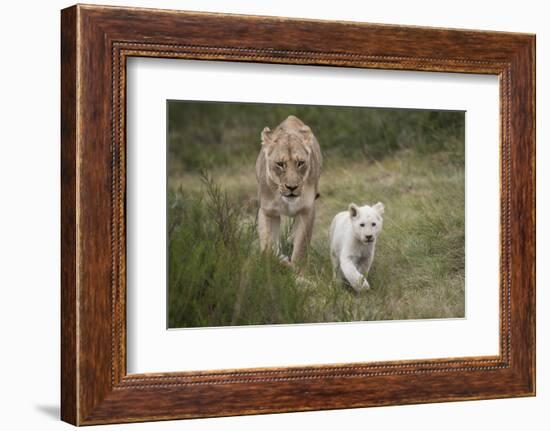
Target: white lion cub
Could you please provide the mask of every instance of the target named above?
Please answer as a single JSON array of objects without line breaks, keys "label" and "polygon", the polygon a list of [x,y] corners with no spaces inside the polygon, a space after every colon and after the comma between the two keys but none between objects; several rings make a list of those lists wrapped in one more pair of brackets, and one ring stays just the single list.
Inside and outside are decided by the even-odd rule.
[{"label": "white lion cub", "polygon": [[329,235],[330,239],[331,257],[335,278],[343,278],[357,292],[370,288],[366,278],[374,258],[375,248],[377,238],[382,229],[383,223],[382,215],[384,211],[384,205],[380,202],[371,207],[367,205],[360,207],[352,203],[347,211],[341,212],[336,215],[331,223]]}]

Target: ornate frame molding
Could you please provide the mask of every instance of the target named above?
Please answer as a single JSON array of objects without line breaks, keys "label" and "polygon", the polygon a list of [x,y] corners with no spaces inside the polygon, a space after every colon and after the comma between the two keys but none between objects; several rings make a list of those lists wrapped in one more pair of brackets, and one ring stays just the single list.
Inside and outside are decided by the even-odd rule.
[{"label": "ornate frame molding", "polygon": [[[534,35],[329,22],[79,5],[62,11],[62,419],[74,424],[89,424],[398,404],[533,395],[535,374],[534,277],[535,266],[534,109]],[[501,132],[501,207],[500,354],[495,357],[444,358],[435,360],[341,364],[320,366],[126,375],[126,327],[125,318],[126,278],[125,246],[126,58],[133,56],[233,61],[492,74],[500,76]],[[284,29],[284,40],[254,30],[263,27]],[[311,31],[320,36],[316,42],[306,40]],[[518,225],[518,212],[530,215]],[[215,32],[204,32],[203,26],[220,29]],[[335,33],[337,38],[323,37]]]}]

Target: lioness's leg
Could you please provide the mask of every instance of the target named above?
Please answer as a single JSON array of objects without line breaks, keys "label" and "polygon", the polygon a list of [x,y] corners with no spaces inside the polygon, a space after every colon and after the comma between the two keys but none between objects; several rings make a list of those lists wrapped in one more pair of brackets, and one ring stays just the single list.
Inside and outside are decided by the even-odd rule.
[{"label": "lioness's leg", "polygon": [[275,217],[269,217],[269,221],[271,222],[270,231],[271,235],[270,240],[272,248],[275,254],[280,257],[280,238],[279,234],[280,230],[281,218],[282,217],[279,216]]},{"label": "lioness's leg", "polygon": [[297,214],[294,223],[294,231],[293,235],[294,239],[293,244],[293,250],[291,259],[291,263],[295,263],[305,257],[311,238],[315,216],[315,210],[313,208]]},{"label": "lioness's leg", "polygon": [[272,244],[277,254],[278,253],[279,241],[279,237],[280,217],[271,217],[265,214],[265,213],[260,207],[258,215],[258,229],[261,251],[267,251]]}]

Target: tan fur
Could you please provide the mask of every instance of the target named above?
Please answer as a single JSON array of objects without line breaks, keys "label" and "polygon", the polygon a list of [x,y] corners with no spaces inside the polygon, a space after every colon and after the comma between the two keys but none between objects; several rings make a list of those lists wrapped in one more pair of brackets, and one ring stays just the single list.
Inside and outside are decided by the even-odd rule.
[{"label": "tan fur", "polygon": [[311,238],[315,216],[315,200],[319,194],[319,180],[322,164],[321,152],[317,140],[309,127],[296,117],[291,115],[272,131],[267,126],[261,133],[262,146],[256,162],[256,175],[259,187],[259,195],[260,207],[258,215],[258,227],[261,247],[264,251],[272,245],[279,254],[279,229],[281,216],[285,215],[294,218],[294,226],[292,235],[293,251],[290,259],[283,257],[292,264],[304,257]]}]

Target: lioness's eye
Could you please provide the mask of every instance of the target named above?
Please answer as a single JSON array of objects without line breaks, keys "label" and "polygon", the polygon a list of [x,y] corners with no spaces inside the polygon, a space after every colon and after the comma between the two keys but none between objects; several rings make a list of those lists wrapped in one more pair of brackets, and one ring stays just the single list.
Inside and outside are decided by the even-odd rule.
[{"label": "lioness's eye", "polygon": [[303,166],[305,162],[303,161],[298,161],[297,163],[297,167],[299,168]]},{"label": "lioness's eye", "polygon": [[377,225],[376,224],[374,221],[372,224],[373,227]]},{"label": "lioness's eye", "polygon": [[284,167],[285,163],[283,162],[276,162],[277,167],[281,168],[282,170]]},{"label": "lioness's eye", "polygon": [[360,227],[364,227],[365,225],[365,223],[361,223],[360,226]]}]

